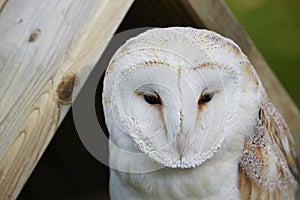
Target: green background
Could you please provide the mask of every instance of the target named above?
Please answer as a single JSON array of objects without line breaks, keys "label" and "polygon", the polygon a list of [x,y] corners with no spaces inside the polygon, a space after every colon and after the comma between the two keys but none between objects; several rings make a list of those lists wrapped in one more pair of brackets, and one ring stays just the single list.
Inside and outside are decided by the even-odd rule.
[{"label": "green background", "polygon": [[240,22],[266,60],[294,101],[300,109],[300,86],[299,82],[300,68],[300,38],[300,0],[286,0],[288,1],[280,0],[226,0],[226,2]]}]

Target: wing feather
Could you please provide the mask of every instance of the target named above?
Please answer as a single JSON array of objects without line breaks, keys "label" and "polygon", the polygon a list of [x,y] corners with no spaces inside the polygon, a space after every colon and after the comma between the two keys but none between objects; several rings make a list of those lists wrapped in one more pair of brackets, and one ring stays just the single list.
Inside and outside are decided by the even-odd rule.
[{"label": "wing feather", "polygon": [[243,152],[239,164],[239,187],[242,199],[249,199],[253,200],[264,199],[294,199],[298,184],[298,172],[296,155],[293,148],[294,142],[288,127],[285,121],[281,115],[270,101],[266,99],[261,106],[258,115],[257,123],[251,136],[246,139]]}]

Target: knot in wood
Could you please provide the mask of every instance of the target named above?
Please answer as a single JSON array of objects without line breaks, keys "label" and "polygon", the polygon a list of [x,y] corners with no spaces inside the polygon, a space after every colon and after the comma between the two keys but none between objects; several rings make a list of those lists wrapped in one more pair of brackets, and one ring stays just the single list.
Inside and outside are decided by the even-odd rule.
[{"label": "knot in wood", "polygon": [[63,77],[56,90],[57,95],[59,103],[63,104],[67,104],[71,102],[72,98],[73,88],[75,83],[76,77],[76,75],[74,74],[70,74],[64,77]]},{"label": "knot in wood", "polygon": [[34,30],[30,35],[28,39],[28,42],[32,43],[36,41],[40,35],[41,33],[41,29],[38,28]]}]

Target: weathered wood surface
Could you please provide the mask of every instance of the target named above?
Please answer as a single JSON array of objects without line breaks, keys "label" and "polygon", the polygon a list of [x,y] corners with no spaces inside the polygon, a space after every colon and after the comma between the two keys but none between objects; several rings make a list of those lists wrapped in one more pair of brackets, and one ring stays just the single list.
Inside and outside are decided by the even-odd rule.
[{"label": "weathered wood surface", "polygon": [[274,104],[280,111],[286,120],[298,145],[296,146],[298,155],[300,155],[300,116],[299,111],[295,104],[280,83],[268,65],[251,40],[247,35],[232,13],[226,5],[223,0],[182,0],[183,3],[190,12],[193,17],[195,22],[202,24],[207,28],[215,31],[234,40],[242,49],[249,58],[251,62],[254,66],[265,87],[270,98]]},{"label": "weathered wood surface", "polygon": [[[0,0],[0,135],[0,199],[15,199],[25,183],[51,139],[70,106],[70,99],[76,73],[83,68],[91,70],[100,56],[106,44],[117,28],[133,1],[134,0],[89,0],[83,1],[63,0],[25,0]],[[101,41],[103,45],[99,47]]]}]

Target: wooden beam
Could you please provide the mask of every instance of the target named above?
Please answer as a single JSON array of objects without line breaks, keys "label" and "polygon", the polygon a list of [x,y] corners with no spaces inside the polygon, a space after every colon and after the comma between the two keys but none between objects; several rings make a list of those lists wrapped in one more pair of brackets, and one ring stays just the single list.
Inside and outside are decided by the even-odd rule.
[{"label": "wooden beam", "polygon": [[42,1],[36,0],[10,0],[6,1],[0,0],[0,33],[1,37],[0,42],[0,195],[1,199],[15,199],[25,183],[70,107],[70,100],[75,78],[78,71],[83,69],[90,72],[100,56],[109,40],[117,28],[133,1],[134,0],[89,0],[83,1],[63,0],[46,0]]},{"label": "wooden beam", "polygon": [[7,0],[0,0],[0,14],[2,10],[7,2]]},{"label": "wooden beam", "polygon": [[190,12],[196,23],[199,22],[206,27],[234,40],[242,49],[245,54],[249,57],[250,61],[254,66],[271,100],[277,108],[282,114],[286,120],[294,136],[296,143],[299,143],[296,150],[299,156],[300,154],[300,114],[295,104],[278,80],[264,59],[251,40],[232,13],[223,0],[182,0],[182,2]]}]

